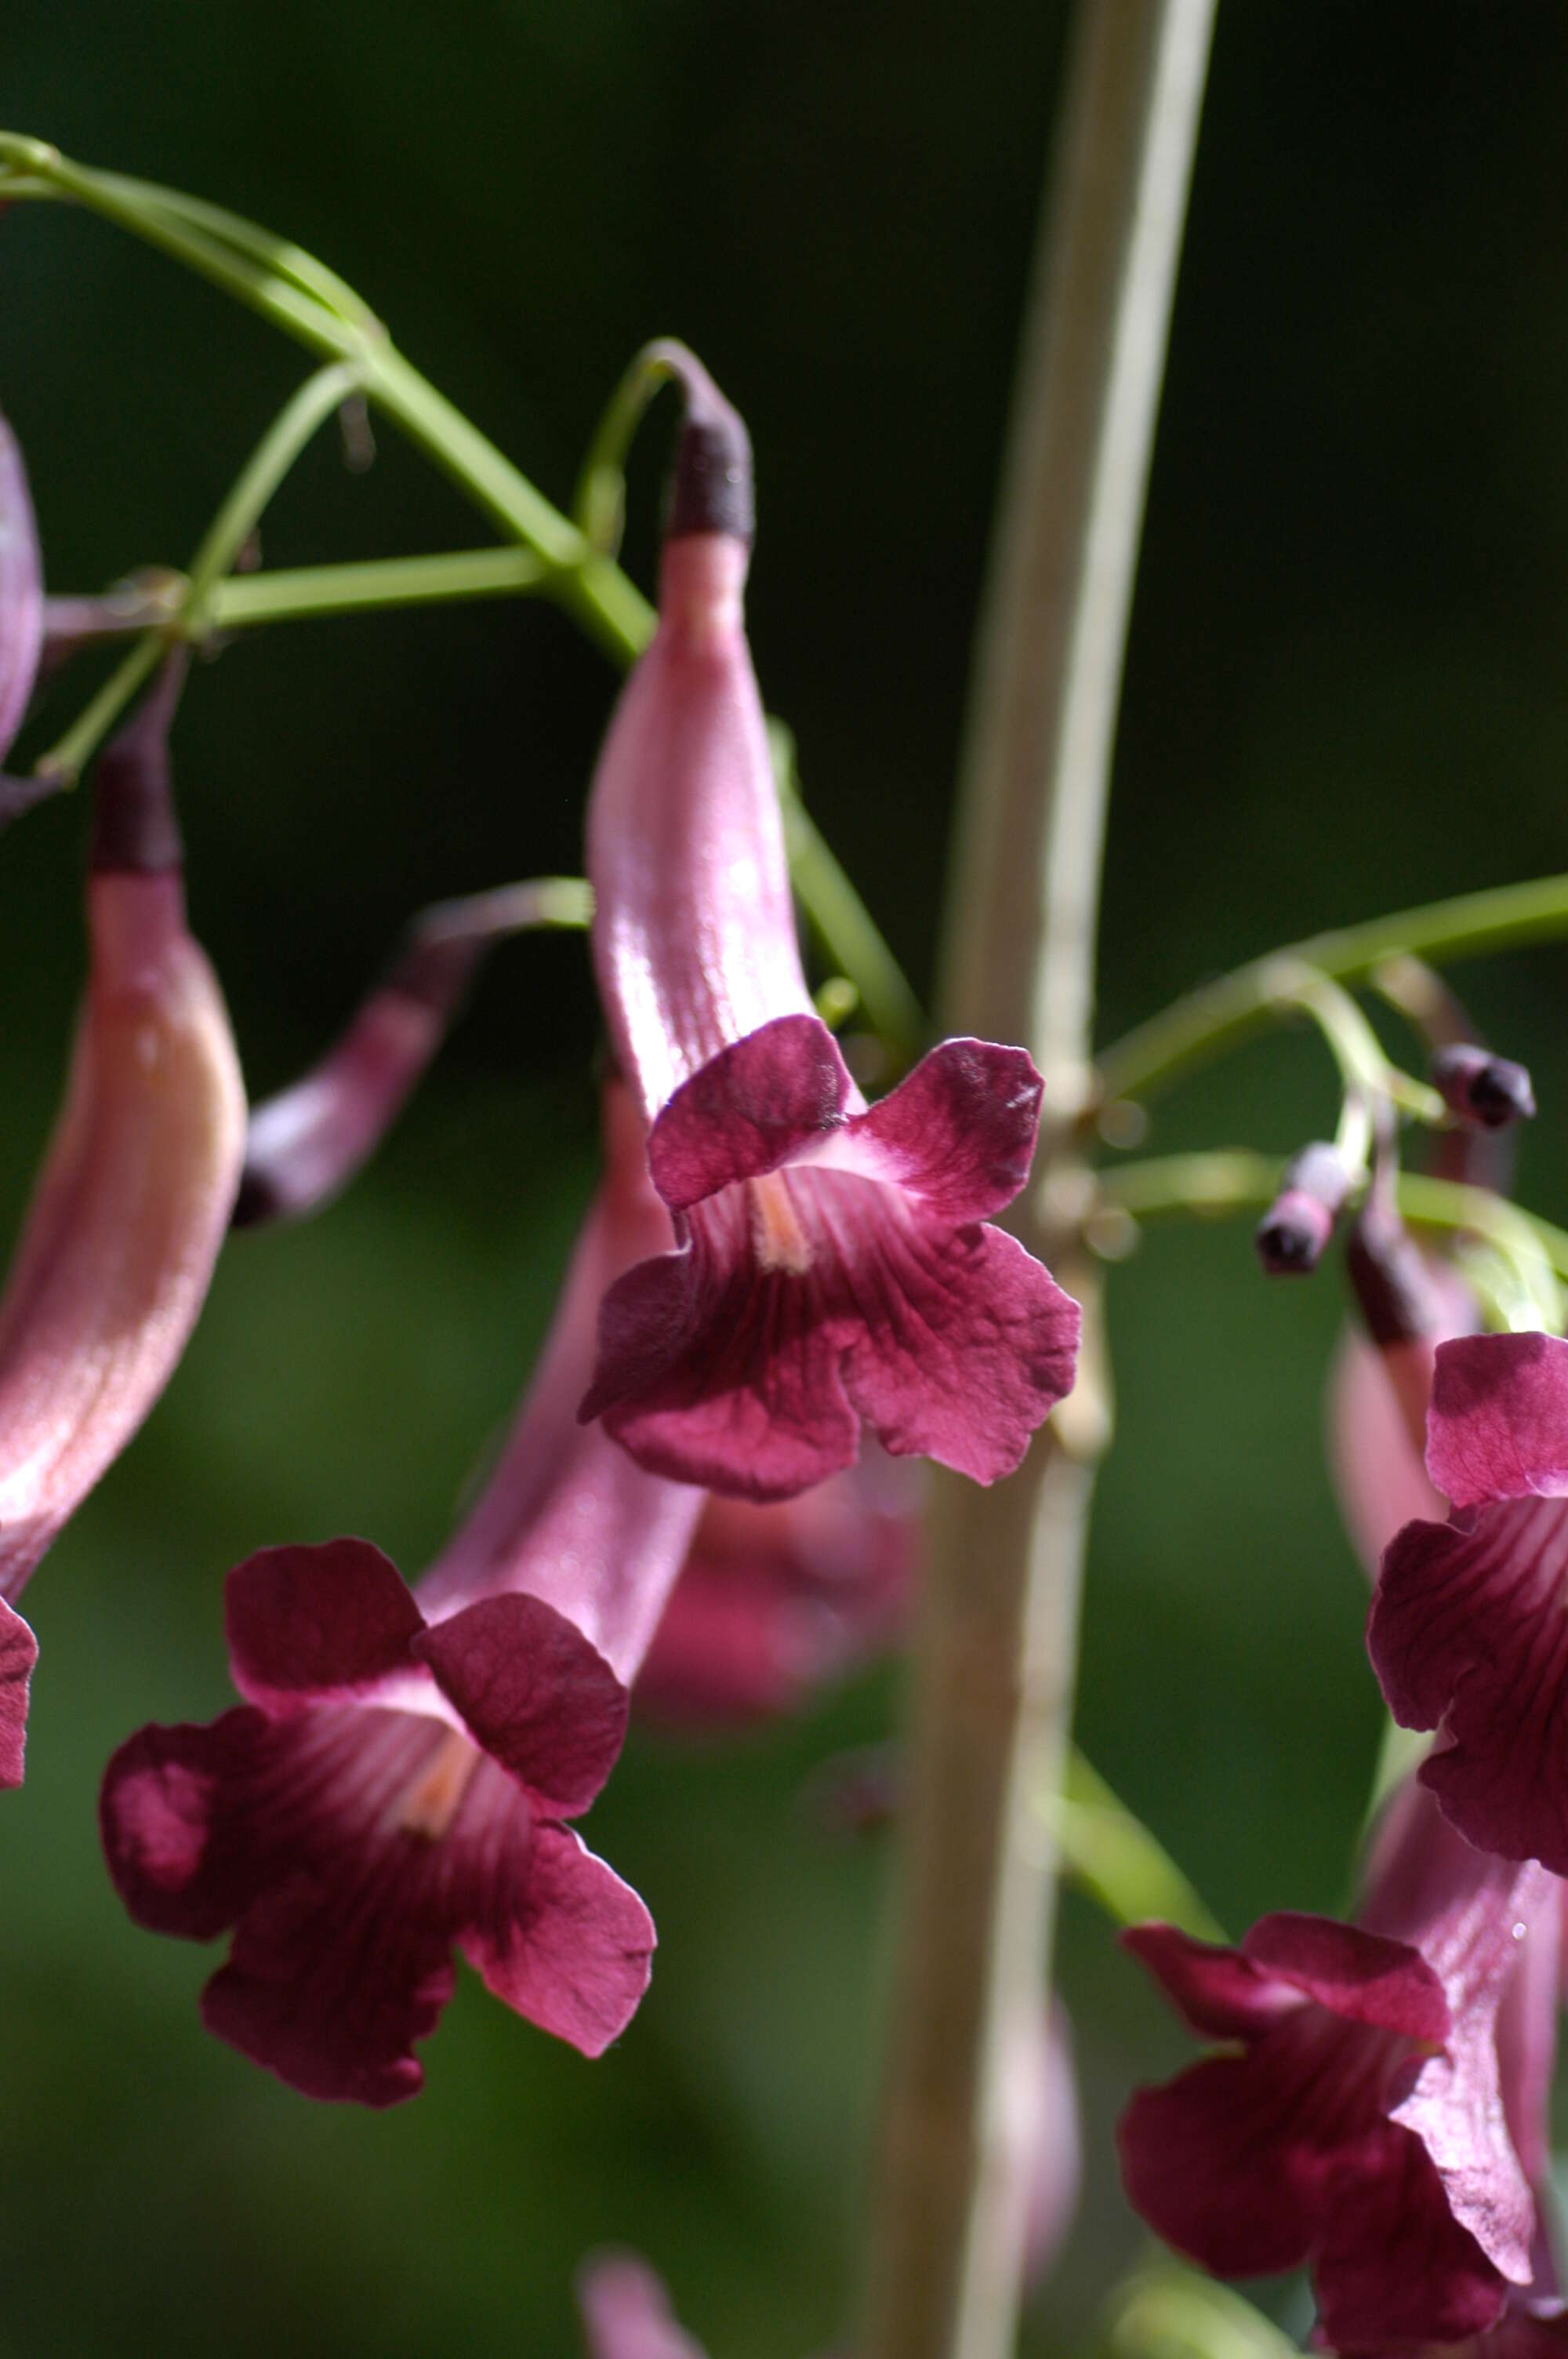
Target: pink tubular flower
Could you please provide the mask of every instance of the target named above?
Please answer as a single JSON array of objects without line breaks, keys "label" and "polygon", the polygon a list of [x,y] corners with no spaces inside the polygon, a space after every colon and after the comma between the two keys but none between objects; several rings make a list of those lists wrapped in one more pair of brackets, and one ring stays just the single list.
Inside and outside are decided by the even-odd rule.
[{"label": "pink tubular flower", "polygon": [[[33,690],[42,645],[44,603],[42,564],[33,511],[20,450],[7,423],[0,417],[0,760],[4,757],[17,732]],[[6,781],[27,800],[28,781]],[[0,810],[8,808],[0,797]]]},{"label": "pink tubular flower", "polygon": [[637,1711],[668,1725],[743,1722],[798,1711],[819,1688],[843,1679],[895,1641],[907,1618],[916,1560],[918,1516],[908,1469],[872,1449],[855,1466],[794,1500],[766,1506],[711,1497],[636,1683]]},{"label": "pink tubular flower", "polygon": [[798,956],[779,809],[741,613],[750,529],[750,453],[743,428],[693,364],[661,574],[659,628],[622,693],[597,770],[587,824],[595,963],[613,1046],[650,1125],[650,1173],[676,1223],[677,1249],[631,1270],[609,1293],[601,1314],[598,1369],[582,1409],[650,1469],[758,1501],[789,1497],[854,1461],[862,1420],[894,1455],[925,1454],[987,1483],[1016,1467],[1032,1434],[1073,1381],[1077,1310],[1011,1237],[986,1224],[1024,1185],[1035,1138],[1042,1083],[1024,1051],[966,1039],[944,1042],[889,1096],[868,1111],[809,996]]},{"label": "pink tubular flower", "polygon": [[1525,2166],[1509,2131],[1529,2143],[1543,2096],[1540,2040],[1520,2043],[1512,2109],[1506,2108],[1498,2061],[1498,2005],[1542,1935],[1554,1947],[1559,1889],[1540,1866],[1508,1864],[1471,1849],[1412,1783],[1392,1805],[1371,1861],[1358,1924],[1288,1913],[1263,1918],[1237,1949],[1209,1947],[1163,1925],[1142,1927],[1123,1937],[1195,2030],[1232,2044],[1162,2087],[1139,2092],[1122,2117],[1119,2137],[1125,2181],[1132,2205],[1170,2243],[1220,2276],[1251,2276],[1311,2265],[1324,2343],[1338,2352],[1372,2353],[1395,2343],[1456,2342],[1497,2324],[1510,2293],[1531,2286],[1538,2221]]},{"label": "pink tubular flower", "polygon": [[1348,1244],[1347,1267],[1361,1305],[1365,1333],[1347,1330],[1330,1370],[1326,1411],[1329,1467],[1343,1516],[1369,1578],[1375,1579],[1382,1551],[1402,1525],[1412,1518],[1441,1516],[1444,1506],[1422,1468],[1424,1428],[1438,1343],[1473,1331],[1478,1318],[1474,1296],[1452,1269],[1422,1257],[1381,1191],[1375,1191],[1358,1215]]},{"label": "pink tubular flower", "polygon": [[211,970],[186,927],[179,846],[168,795],[166,738],[173,677],[100,759],[87,912],[92,962],[65,1100],[0,1299],[0,1786],[19,1785],[33,1636],[11,1607],[56,1535],[143,1423],[178,1364],[205,1297],[237,1185],[244,1126],[244,1097],[226,1014]]},{"label": "pink tubular flower", "polygon": [[1510,1857],[1538,1857],[1559,1874],[1568,1873],[1568,1662],[1563,1647],[1568,1603],[1568,1343],[1542,1333],[1470,1336],[1439,1345],[1427,1431],[1426,1466],[1434,1486],[1453,1503],[1448,1522],[1414,1521],[1400,1530],[1385,1553],[1367,1633],[1371,1658],[1391,1712],[1406,1727],[1442,1728],[1444,1741],[1420,1772],[1451,1820],[1473,1842]]},{"label": "pink tubular flower", "polygon": [[702,1495],[649,1475],[573,1417],[601,1290],[622,1266],[668,1234],[667,1220],[643,1183],[641,1126],[619,1091],[609,1106],[610,1172],[579,1243],[550,1340],[500,1464],[471,1514],[413,1593],[381,1553],[362,1540],[262,1551],[229,1575],[226,1614],[233,1678],[247,1703],[207,1725],[144,1729],[115,1754],[105,1775],[101,1818],[111,1874],[133,1918],[152,1930],[204,1940],[233,1928],[232,1953],[202,1995],[207,2026],[306,2094],[384,2105],[416,2093],[424,2077],[412,2045],[431,2031],[452,1988],[454,1943],[505,2004],[593,2056],[624,2029],[646,1986],[654,1930],[642,1902],[562,1824],[589,1807],[623,1740],[628,1690],[693,1535]]}]

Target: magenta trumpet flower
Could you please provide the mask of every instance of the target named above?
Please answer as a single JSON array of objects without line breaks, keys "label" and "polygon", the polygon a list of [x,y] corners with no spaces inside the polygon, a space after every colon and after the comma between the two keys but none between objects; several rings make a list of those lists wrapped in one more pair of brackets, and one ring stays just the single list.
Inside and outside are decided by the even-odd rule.
[{"label": "magenta trumpet flower", "polygon": [[1563,1647],[1568,1594],[1568,1343],[1539,1332],[1465,1337],[1439,1344],[1427,1430],[1426,1465],[1432,1483],[1452,1503],[1449,1519],[1409,1522],[1386,1549],[1368,1623],[1368,1647],[1390,1709],[1403,1726],[1441,1729],[1442,1741],[1419,1773],[1449,1818],[1473,1842],[1513,1858],[1539,1858],[1559,1874],[1568,1873],[1568,1662]]},{"label": "magenta trumpet flower", "polygon": [[172,673],[98,763],[95,831],[86,897],[91,967],[64,1103],[0,1299],[0,1786],[20,1784],[32,1636],[11,1608],[54,1538],[140,1426],[167,1385],[195,1324],[229,1221],[245,1132],[243,1092],[226,1014],[211,969],[186,927],[179,845],[169,798],[166,734],[177,683]]},{"label": "magenta trumpet flower", "polygon": [[1395,1800],[1371,1859],[1357,1924],[1285,1912],[1260,1919],[1238,1948],[1210,1947],[1162,1924],[1139,1928],[1123,1937],[1194,2030],[1227,2045],[1162,2088],[1141,2090],[1122,2117],[1119,2138],[1125,2183],[1133,2206],[1171,2244],[1220,2276],[1259,2276],[1309,2264],[1318,2296],[1320,2340],[1340,2353],[1373,2353],[1399,2343],[1453,2343],[1490,2329],[1534,2282],[1538,2219],[1529,2177],[1549,2060],[1537,2039],[1519,2043],[1510,2111],[1499,2065],[1498,2012],[1538,1943],[1555,1951],[1560,1888],[1539,1865],[1505,1863],[1470,1848],[1414,1784]]},{"label": "magenta trumpet flower", "polygon": [[620,1269],[668,1237],[668,1221],[644,1183],[641,1126],[622,1092],[609,1093],[610,1170],[578,1245],[550,1338],[501,1462],[470,1515],[412,1593],[382,1553],[362,1539],[262,1551],[230,1574],[226,1602],[232,1674],[246,1703],[205,1726],[146,1727],[116,1752],[104,1777],[101,1821],[111,1875],[133,1919],[148,1929],[203,1940],[232,1929],[231,1955],[202,1994],[208,2027],[308,2095],[384,2106],[416,2093],[424,2075],[412,2048],[432,2029],[452,1989],[455,1945],[507,2006],[592,2056],[623,2030],[646,1987],[654,1929],[642,1902],[565,1824],[589,1807],[622,1744],[629,1690],[690,1543],[702,1495],[648,1474],[572,1413],[591,1354],[595,1306]]},{"label": "magenta trumpet flower", "polygon": [[694,366],[661,570],[658,629],[621,697],[598,766],[587,820],[596,971],[615,1053],[650,1125],[649,1169],[676,1224],[676,1248],[628,1272],[606,1297],[597,1372],[582,1408],[647,1468],[756,1501],[786,1498],[855,1461],[862,1421],[893,1455],[925,1454],[986,1483],[1010,1472],[1074,1375],[1078,1310],[1014,1240],[987,1223],[1024,1185],[1035,1141],[1042,1082],[1024,1051],[967,1039],[942,1043],[887,1098],[868,1110],[808,995],[799,959],[778,804],[741,609],[749,556],[750,451],[743,427]]}]

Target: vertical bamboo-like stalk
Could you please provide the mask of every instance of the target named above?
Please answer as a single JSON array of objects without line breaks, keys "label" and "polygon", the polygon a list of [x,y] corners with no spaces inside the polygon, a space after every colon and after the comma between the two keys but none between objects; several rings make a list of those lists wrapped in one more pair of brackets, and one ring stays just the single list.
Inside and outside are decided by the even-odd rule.
[{"label": "vertical bamboo-like stalk", "polygon": [[[976,666],[962,789],[944,1015],[951,1030],[1029,1043],[1046,1080],[1046,1123],[1035,1195],[1022,1209],[1018,1233],[1084,1293],[1084,1270],[1064,1264],[1075,1194],[1071,1136],[1087,1089],[1104,819],[1130,595],[1179,245],[1212,26],[1213,0],[1081,0],[1065,114],[1028,317]],[[1012,2074],[1019,2025],[1042,2004],[1054,1877],[1046,1800],[1058,1788],[1074,1682],[1078,1590],[1095,1460],[1109,1428],[1092,1298],[1078,1386],[1015,1478],[987,1492],[950,1476],[938,1481],[914,1679],[912,1768],[892,2028],[872,2228],[865,2359],[1000,2359],[1014,2338],[1026,2193]]]}]

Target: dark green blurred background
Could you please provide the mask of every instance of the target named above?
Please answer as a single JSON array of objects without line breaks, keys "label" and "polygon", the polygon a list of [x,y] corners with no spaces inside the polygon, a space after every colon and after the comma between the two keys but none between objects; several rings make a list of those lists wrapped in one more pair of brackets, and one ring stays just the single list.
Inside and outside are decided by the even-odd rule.
[{"label": "dark green blurred background", "polygon": [[[568,2279],[582,2248],[615,2237],[647,2250],[716,2359],[800,2359],[840,2327],[852,2273],[884,1957],[885,1849],[826,1842],[798,1800],[816,1764],[891,1724],[891,1675],[762,1738],[691,1750],[636,1740],[588,1832],[652,1904],[663,1935],[652,1994],[622,2045],[596,2068],[513,2019],[464,1976],[414,2104],[381,2118],[310,2107],[200,2032],[193,1999],[212,1958],[131,1930],[98,1863],[92,1797],[108,1750],[141,1719],[203,1716],[225,1701],[219,1576],[258,1543],[363,1529],[416,1570],[522,1380],[591,1169],[593,1015],[580,941],[510,948],[378,1169],[316,1226],[234,1246],[185,1366],[146,1431],[59,1544],[27,1600],[42,1639],[27,1788],[5,1801],[0,1913],[0,2354],[564,2354],[575,2349]],[[176,181],[294,234],[360,283],[416,358],[557,498],[624,360],[652,332],[687,336],[751,418],[761,472],[752,636],[766,695],[796,729],[807,796],[919,982],[928,982],[971,619],[1065,16],[1060,6],[940,10],[735,0],[27,0],[6,18],[1,114],[89,160]],[[1547,4],[1232,0],[1221,8],[1138,592],[1112,813],[1101,994],[1107,1032],[1269,940],[1428,896],[1567,864],[1568,19]],[[1083,1742],[1238,1930],[1263,1908],[1336,1906],[1378,1734],[1355,1571],[1321,1472],[1319,1388],[1339,1287],[1265,1288],[1239,1228],[1162,1233],[1113,1282],[1121,1437],[1105,1478],[1084,1631]],[[253,1089],[271,1088],[320,1048],[418,902],[577,862],[582,792],[614,681],[559,617],[523,604],[283,627],[236,644],[191,684],[178,743],[195,919],[225,978]],[[276,335],[106,226],[24,206],[0,237],[0,396],[27,446],[54,588],[91,589],[138,561],[183,561],[246,451],[306,364]],[[52,1108],[80,969],[78,809],[44,809],[2,846],[0,1217],[14,1227]],[[1063,1960],[1087,2106],[1088,2187],[1076,2249],[1033,2314],[1032,2349],[1076,2343],[1138,2235],[1115,2190],[1108,2124],[1130,2082],[1183,2047],[1098,1919],[1068,1904]],[[267,521],[269,563],[472,544],[483,532],[387,429],[373,472],[349,477],[325,434]],[[1322,1051],[1297,1035],[1252,1051],[1160,1108],[1153,1142],[1294,1146],[1333,1120]],[[1564,956],[1542,951],[1465,979],[1501,1046],[1532,1063],[1545,1112],[1522,1157],[1526,1197],[1563,1218]],[[662,419],[639,449],[629,559],[645,580]],[[20,751],[36,752],[85,694],[85,666],[53,688]]]}]

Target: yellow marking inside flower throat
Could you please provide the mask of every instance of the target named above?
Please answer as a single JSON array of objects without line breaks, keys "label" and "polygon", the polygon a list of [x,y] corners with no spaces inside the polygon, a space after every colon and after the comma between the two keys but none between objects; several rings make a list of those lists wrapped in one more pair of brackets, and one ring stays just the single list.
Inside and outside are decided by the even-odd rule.
[{"label": "yellow marking inside flower throat", "polygon": [[434,1843],[441,1840],[450,1829],[481,1757],[479,1751],[460,1730],[449,1730],[406,1794],[399,1818],[401,1830]]},{"label": "yellow marking inside flower throat", "polygon": [[813,1257],[812,1247],[796,1213],[787,1181],[781,1172],[747,1181],[752,1246],[759,1264],[765,1270],[781,1269],[797,1277],[810,1268]]}]

